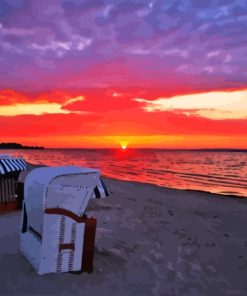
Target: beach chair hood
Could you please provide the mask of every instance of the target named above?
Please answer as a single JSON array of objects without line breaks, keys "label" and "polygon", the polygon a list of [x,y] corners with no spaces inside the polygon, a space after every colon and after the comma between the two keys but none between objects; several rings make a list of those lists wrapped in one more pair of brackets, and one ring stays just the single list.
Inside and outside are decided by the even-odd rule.
[{"label": "beach chair hood", "polygon": [[43,167],[32,170],[27,176],[26,181],[25,179],[24,193],[26,208],[27,212],[34,213],[38,215],[43,215],[43,213],[46,209],[55,208],[61,208],[73,212],[75,215],[80,216],[84,213],[85,209],[94,189],[98,182],[100,173],[97,169],[83,168],[75,166],[65,166],[63,167]]},{"label": "beach chair hood", "polygon": [[14,172],[19,172],[27,169],[27,165],[24,159],[22,158],[18,158],[12,157],[8,155],[1,155],[0,153],[0,175],[3,175]]}]

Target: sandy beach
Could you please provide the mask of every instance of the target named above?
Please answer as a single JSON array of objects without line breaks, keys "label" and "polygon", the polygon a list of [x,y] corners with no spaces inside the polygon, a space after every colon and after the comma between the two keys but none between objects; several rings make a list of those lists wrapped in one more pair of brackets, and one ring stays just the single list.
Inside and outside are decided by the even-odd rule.
[{"label": "sandy beach", "polygon": [[71,274],[50,274],[39,277],[19,252],[20,212],[16,212],[0,215],[0,237],[1,241],[0,256],[0,295],[135,295],[162,295],[167,296],[184,295],[203,296],[247,295],[247,234],[245,226],[247,222],[247,200],[194,191],[185,191],[158,187],[153,185],[122,181],[103,178],[112,195],[106,199],[100,199],[91,200],[87,209],[87,215],[97,217],[97,226],[94,270],[92,274],[84,273],[79,275]]}]

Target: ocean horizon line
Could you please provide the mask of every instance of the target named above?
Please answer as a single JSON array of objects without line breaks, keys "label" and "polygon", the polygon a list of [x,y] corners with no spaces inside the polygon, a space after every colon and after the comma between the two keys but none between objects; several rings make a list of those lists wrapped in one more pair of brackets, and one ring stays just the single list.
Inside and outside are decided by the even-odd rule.
[{"label": "ocean horizon line", "polygon": [[106,147],[102,148],[96,147],[45,147],[45,149],[54,150],[64,150],[68,149],[75,150],[121,150],[125,151],[130,150],[153,150],[158,151],[156,150],[171,151],[197,151],[208,152],[206,151],[213,152],[247,152],[247,148],[158,148],[152,147],[154,148],[146,147],[129,147],[125,150],[126,149],[121,149],[121,147]]}]

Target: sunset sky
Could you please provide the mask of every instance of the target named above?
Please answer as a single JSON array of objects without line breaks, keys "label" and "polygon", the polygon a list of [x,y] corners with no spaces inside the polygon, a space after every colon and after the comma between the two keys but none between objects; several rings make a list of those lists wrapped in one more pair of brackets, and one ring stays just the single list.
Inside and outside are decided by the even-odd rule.
[{"label": "sunset sky", "polygon": [[42,145],[48,147],[119,147],[120,143],[129,147],[200,148],[247,148],[247,0],[62,0],[0,0],[0,142],[17,142],[27,145]]}]

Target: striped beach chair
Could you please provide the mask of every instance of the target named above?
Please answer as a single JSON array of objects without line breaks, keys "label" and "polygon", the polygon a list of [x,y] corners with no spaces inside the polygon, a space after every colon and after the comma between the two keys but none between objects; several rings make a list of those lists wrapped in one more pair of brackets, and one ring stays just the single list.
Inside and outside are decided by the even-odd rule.
[{"label": "striped beach chair", "polygon": [[16,158],[6,155],[0,155],[0,212],[17,209],[20,207],[20,203],[18,200],[16,193],[18,179],[20,172],[26,169],[27,165],[24,159],[20,158]]}]

